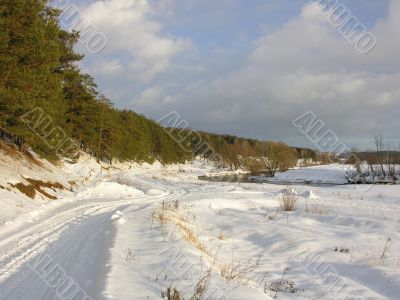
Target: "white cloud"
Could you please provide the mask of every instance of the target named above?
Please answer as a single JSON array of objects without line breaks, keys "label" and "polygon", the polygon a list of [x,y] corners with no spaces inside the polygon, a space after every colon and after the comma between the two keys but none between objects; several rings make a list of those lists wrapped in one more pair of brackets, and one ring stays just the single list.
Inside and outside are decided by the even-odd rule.
[{"label": "white cloud", "polygon": [[154,76],[167,70],[172,60],[176,55],[190,46],[190,41],[184,39],[171,37],[163,33],[162,25],[152,18],[154,11],[148,0],[109,0],[107,1],[95,1],[83,9],[84,16],[86,17],[90,24],[95,25],[99,31],[105,34],[108,40],[107,46],[100,55],[111,54],[118,55],[127,55],[130,60],[124,67],[128,69],[129,73],[134,79],[145,81],[151,80]]},{"label": "white cloud", "polygon": [[[273,32],[271,27],[263,31],[263,35],[253,42],[253,50],[236,71],[218,72],[219,60],[211,59],[208,53],[197,53],[198,60],[188,64],[182,52],[194,45],[185,39],[169,36],[164,31],[160,16],[164,14],[173,19],[176,0],[109,0],[95,2],[85,8],[85,14],[109,39],[108,47],[93,63],[91,69],[109,82],[107,76],[115,76],[114,80],[122,82],[116,90],[112,92],[116,99],[129,101],[131,107],[154,118],[160,117],[173,110],[178,111],[190,124],[193,128],[275,139],[286,137],[288,142],[296,140],[299,133],[292,125],[292,119],[311,109],[332,129],[341,137],[368,137],[378,132],[394,136],[398,135],[398,112],[400,108],[400,78],[398,53],[400,53],[400,0],[391,0],[388,17],[379,21],[370,30],[377,36],[377,46],[368,54],[361,54],[343,37],[318,8],[310,4],[304,5],[299,15]],[[234,49],[214,49],[221,59],[225,58],[234,66],[243,59],[229,53]],[[222,76],[218,79],[200,78],[208,75],[213,72]],[[134,88],[125,84],[128,78],[135,84]],[[156,80],[148,82],[164,72]]]},{"label": "white cloud", "polygon": [[160,101],[162,101],[163,95],[163,89],[159,87],[154,87],[146,89],[141,93],[140,97],[132,101],[132,105],[137,106],[147,106],[160,105]]},{"label": "white cloud", "polygon": [[100,60],[102,61],[96,61],[91,71],[92,71],[97,74],[99,74],[105,77],[112,77],[117,76],[122,74],[124,69],[120,62],[116,59],[114,59],[110,61],[106,61]]},{"label": "white cloud", "polygon": [[314,5],[305,5],[300,15],[275,32],[267,34],[256,41],[245,65],[239,70],[215,81],[209,82],[189,91],[184,91],[175,96],[174,106],[166,105],[161,101],[159,105],[149,111],[153,113],[175,109],[193,124],[205,129],[248,135],[277,138],[282,137],[295,138],[299,133],[292,125],[292,120],[306,111],[313,110],[341,137],[367,137],[379,132],[396,135],[400,124],[396,111],[400,111],[400,78],[398,54],[400,50],[400,36],[397,31],[400,26],[400,1],[391,0],[390,13],[387,19],[379,21],[371,31],[375,33],[378,41],[377,47],[369,54],[361,54],[327,21],[327,17]]}]

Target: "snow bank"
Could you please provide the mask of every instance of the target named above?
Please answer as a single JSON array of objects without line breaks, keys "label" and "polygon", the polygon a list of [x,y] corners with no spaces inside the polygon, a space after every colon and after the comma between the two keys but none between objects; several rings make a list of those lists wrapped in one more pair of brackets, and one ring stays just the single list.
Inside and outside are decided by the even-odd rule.
[{"label": "snow bank", "polygon": [[320,198],[316,195],[315,195],[313,191],[306,191],[302,193],[301,192],[301,196],[305,198],[313,199],[317,199]]},{"label": "snow bank", "polygon": [[90,187],[83,191],[76,194],[77,199],[78,198],[131,198],[143,196],[144,194],[143,192],[135,188],[128,186],[119,184],[115,182],[100,182],[99,184]]},{"label": "snow bank", "polygon": [[289,170],[285,172],[279,172],[273,177],[256,176],[252,177],[255,181],[266,182],[278,182],[283,184],[288,183],[302,183],[341,184],[346,184],[347,180],[345,176],[346,166],[335,164],[337,165],[329,165],[306,167],[294,169]]}]

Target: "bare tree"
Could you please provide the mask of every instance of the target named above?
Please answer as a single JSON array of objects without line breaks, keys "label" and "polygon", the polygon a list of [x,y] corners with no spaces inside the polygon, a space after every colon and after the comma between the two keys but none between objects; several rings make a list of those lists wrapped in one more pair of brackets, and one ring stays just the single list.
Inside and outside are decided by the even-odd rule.
[{"label": "bare tree", "polygon": [[383,163],[384,161],[384,148],[385,144],[384,141],[384,137],[381,135],[375,135],[374,140],[375,138],[375,144],[377,152],[379,163],[381,167],[381,171],[383,176],[386,176],[386,172],[385,172]]},{"label": "bare tree", "polygon": [[265,168],[267,172],[267,176],[271,176],[271,177],[275,176],[276,171],[285,171],[292,167],[296,166],[297,160],[297,155],[296,151],[292,148],[283,143],[271,142],[266,142],[262,144],[263,148],[263,161]]}]

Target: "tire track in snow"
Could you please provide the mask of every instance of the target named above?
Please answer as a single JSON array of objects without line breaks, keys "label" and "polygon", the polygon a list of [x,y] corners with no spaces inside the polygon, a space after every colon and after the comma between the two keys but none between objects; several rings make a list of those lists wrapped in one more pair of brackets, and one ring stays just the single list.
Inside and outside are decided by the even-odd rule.
[{"label": "tire track in snow", "polygon": [[[60,211],[55,215],[50,217],[45,214],[32,226],[19,231],[18,227],[0,237],[0,295],[7,296],[7,299],[26,299],[18,296],[23,294],[30,295],[36,287],[29,282],[36,282],[38,278],[31,278],[37,274],[28,271],[28,262],[44,252],[54,245],[56,249],[55,253],[61,256],[71,244],[82,245],[89,249],[92,234],[98,236],[104,234],[97,229],[110,223],[112,215],[118,210],[134,205],[141,209],[154,205],[162,200],[167,201],[179,197],[189,192],[178,185],[168,185],[151,179],[145,180],[141,180],[167,192],[167,195],[149,196],[104,202],[104,199],[87,199],[77,201],[74,207]],[[71,262],[64,260],[65,267],[71,267],[73,272],[73,259],[79,256],[79,248],[77,253],[72,252],[67,256]],[[40,299],[54,299],[54,295],[41,291]],[[74,236],[70,235],[71,230],[78,233]],[[91,200],[94,203],[86,203]]]}]

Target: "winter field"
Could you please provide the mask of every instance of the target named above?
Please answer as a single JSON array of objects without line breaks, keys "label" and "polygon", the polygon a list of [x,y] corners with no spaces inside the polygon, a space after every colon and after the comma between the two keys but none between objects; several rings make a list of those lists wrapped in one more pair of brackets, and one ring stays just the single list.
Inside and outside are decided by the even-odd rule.
[{"label": "winter field", "polygon": [[[0,193],[2,204],[0,214],[0,299],[20,300],[81,299],[283,299],[400,299],[400,185],[359,186],[343,185],[327,187],[291,186],[249,183],[215,183],[200,181],[196,177],[212,172],[212,168],[199,160],[190,164],[170,166],[121,164],[110,168],[103,168],[87,157],[75,165],[67,164],[57,167],[46,163],[34,164],[24,158],[14,159],[1,154]],[[285,179],[319,179],[342,183],[341,167],[335,166],[320,166],[294,170],[278,175]],[[28,179],[39,179],[46,182],[59,182],[65,189],[42,187],[43,192],[58,198],[50,200],[38,191],[33,200],[10,186]],[[293,211],[284,211],[280,205],[286,194],[298,199]]]}]

